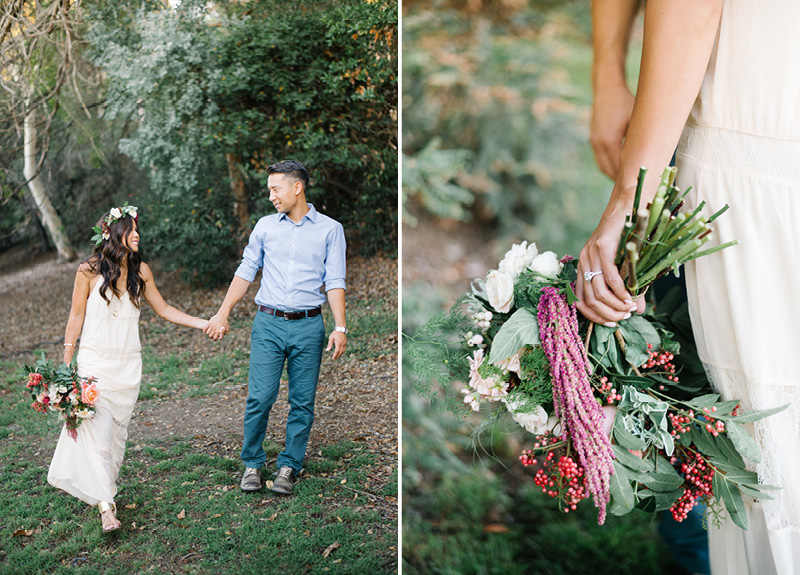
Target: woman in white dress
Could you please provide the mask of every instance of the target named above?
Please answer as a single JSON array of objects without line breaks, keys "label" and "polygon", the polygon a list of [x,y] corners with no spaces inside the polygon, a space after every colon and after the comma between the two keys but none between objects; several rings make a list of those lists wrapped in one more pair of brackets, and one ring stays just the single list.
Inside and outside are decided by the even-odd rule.
[{"label": "woman in white dress", "polygon": [[666,166],[677,144],[678,184],[696,189],[689,202],[695,205],[704,199],[713,210],[730,203],[731,210],[713,223],[717,243],[737,239],[741,243],[686,267],[690,309],[699,352],[714,386],[726,399],[738,398],[746,410],[790,405],[786,411],[755,423],[753,431],[762,452],[762,460],[752,465],[762,482],[782,487],[770,501],[746,500],[749,530],[741,530],[727,518],[720,529],[708,526],[712,574],[786,575],[800,573],[800,372],[795,368],[800,302],[795,293],[800,282],[800,239],[795,222],[800,216],[800,43],[800,3],[787,0],[647,0],[641,73],[633,112],[621,155],[619,169],[611,199],[595,231],[581,253],[579,279],[585,271],[603,271],[589,281],[578,281],[579,310],[592,321],[614,324],[636,310],[614,265],[614,255],[626,213],[631,211],[638,167],[651,167],[642,198],[645,203],[653,198],[662,167]]},{"label": "woman in white dress", "polygon": [[139,238],[136,207],[125,205],[106,213],[97,225],[100,229],[94,254],[80,265],[75,280],[70,314],[66,329],[63,360],[70,364],[80,333],[81,345],[77,358],[78,373],[82,377],[94,376],[99,394],[94,418],[83,422],[77,430],[77,441],[63,428],[48,472],[48,482],[89,504],[99,506],[104,532],[114,531],[121,526],[115,515],[116,484],[124,454],[128,426],[138,394],[142,368],[138,327],[140,301],[143,296],[159,316],[173,323],[203,330],[208,321],[186,314],[168,305],[159,293],[152,272],[139,256]]}]

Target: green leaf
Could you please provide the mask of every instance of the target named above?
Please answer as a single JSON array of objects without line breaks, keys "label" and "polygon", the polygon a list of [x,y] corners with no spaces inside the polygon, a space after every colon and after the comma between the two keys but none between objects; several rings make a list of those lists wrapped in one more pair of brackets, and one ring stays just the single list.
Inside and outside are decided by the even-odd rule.
[{"label": "green leaf", "polygon": [[650,358],[648,344],[651,344],[653,349],[658,349],[660,346],[660,338],[657,331],[649,321],[642,316],[635,314],[626,320],[620,321],[618,325],[626,344],[625,353],[626,360],[632,365],[639,367]]},{"label": "green leaf", "polygon": [[663,493],[678,489],[684,484],[684,479],[670,466],[668,472],[666,469],[651,473],[643,474],[640,482],[652,490]]},{"label": "green leaf", "polygon": [[734,421],[741,423],[753,422],[764,418],[781,412],[788,408],[788,404],[782,406],[764,410],[751,411],[737,416],[718,416],[718,418],[727,421]]},{"label": "green leaf", "polygon": [[626,449],[635,450],[643,450],[646,446],[645,441],[635,436],[626,430],[622,422],[622,418],[619,412],[615,418],[613,428],[613,434],[614,438],[618,444]]},{"label": "green leaf", "polygon": [[618,461],[614,461],[614,473],[610,478],[610,487],[611,503],[609,511],[615,515],[624,515],[633,510],[636,502],[630,479],[626,469]]},{"label": "green leaf", "polygon": [[748,523],[743,501],[741,494],[725,477],[718,473],[715,473],[712,482],[712,487],[716,498],[720,499],[724,502],[730,516],[736,525],[746,530]]},{"label": "green leaf", "polygon": [[744,467],[744,463],[741,454],[736,449],[728,434],[722,433],[714,438],[716,445],[727,461],[738,466]]},{"label": "green leaf", "polygon": [[657,492],[648,489],[639,491],[638,494],[639,498],[643,500],[647,498],[654,500],[653,512],[662,511],[668,509],[683,495],[684,491],[683,489],[677,489],[666,492]]},{"label": "green leaf", "polygon": [[627,468],[634,471],[646,473],[654,471],[654,464],[650,461],[636,456],[626,449],[625,449],[615,444],[612,446],[616,459]]},{"label": "green leaf", "polygon": [[719,399],[719,394],[712,393],[693,398],[691,401],[686,402],[688,406],[692,407],[696,411],[702,411],[706,407],[712,407]]},{"label": "green leaf", "polygon": [[693,429],[693,433],[692,437],[695,445],[701,453],[707,457],[711,457],[721,459],[727,461],[728,459],[726,455],[718,448],[711,434],[701,427]]},{"label": "green leaf", "polygon": [[725,427],[727,434],[742,457],[746,458],[755,463],[759,463],[762,457],[759,449],[754,439],[743,426],[733,421],[728,421]]},{"label": "green leaf", "polygon": [[490,363],[495,364],[514,355],[522,347],[540,344],[537,316],[526,309],[518,309],[500,329],[493,340],[489,359]]},{"label": "green leaf", "polygon": [[760,490],[745,484],[737,484],[738,489],[743,493],[751,496],[758,499],[765,500],[773,500],[774,498],[768,494],[761,491]]},{"label": "green leaf", "polygon": [[747,470],[741,467],[713,459],[711,459],[711,464],[720,470],[724,471],[724,475],[728,480],[738,484],[744,484],[752,486],[761,486],[758,481],[758,477],[756,473]]}]

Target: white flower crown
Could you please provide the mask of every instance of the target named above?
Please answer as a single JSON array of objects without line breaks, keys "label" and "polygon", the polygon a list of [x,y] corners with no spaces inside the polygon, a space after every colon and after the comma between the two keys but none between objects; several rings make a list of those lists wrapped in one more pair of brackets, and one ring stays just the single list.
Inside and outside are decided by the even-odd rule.
[{"label": "white flower crown", "polygon": [[101,222],[101,226],[95,226],[92,228],[95,233],[92,239],[97,247],[105,240],[110,239],[110,225],[127,216],[131,216],[134,220],[138,220],[138,207],[130,205],[126,202],[123,206],[112,208],[106,218]]}]

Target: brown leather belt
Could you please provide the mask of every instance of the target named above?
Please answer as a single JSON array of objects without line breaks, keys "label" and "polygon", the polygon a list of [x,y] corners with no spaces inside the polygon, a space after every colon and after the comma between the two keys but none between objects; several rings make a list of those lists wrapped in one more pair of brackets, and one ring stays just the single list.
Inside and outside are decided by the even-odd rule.
[{"label": "brown leather belt", "polygon": [[288,320],[294,320],[303,319],[307,317],[313,317],[319,315],[321,312],[321,307],[303,311],[291,312],[286,312],[265,306],[259,305],[258,310],[277,317],[282,317]]}]

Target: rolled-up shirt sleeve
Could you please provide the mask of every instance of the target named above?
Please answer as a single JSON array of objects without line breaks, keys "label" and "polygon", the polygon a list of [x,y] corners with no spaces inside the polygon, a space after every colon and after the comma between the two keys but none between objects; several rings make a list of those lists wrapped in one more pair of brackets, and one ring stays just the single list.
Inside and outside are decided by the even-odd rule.
[{"label": "rolled-up shirt sleeve", "polygon": [[333,289],[346,289],[345,279],[346,275],[346,242],[343,227],[337,222],[330,234],[329,234],[325,264],[324,281],[326,291]]},{"label": "rolled-up shirt sleeve", "polygon": [[260,225],[257,225],[250,236],[248,244],[244,250],[242,260],[234,275],[252,283],[263,264],[263,259],[264,255],[263,244],[261,240]]}]

